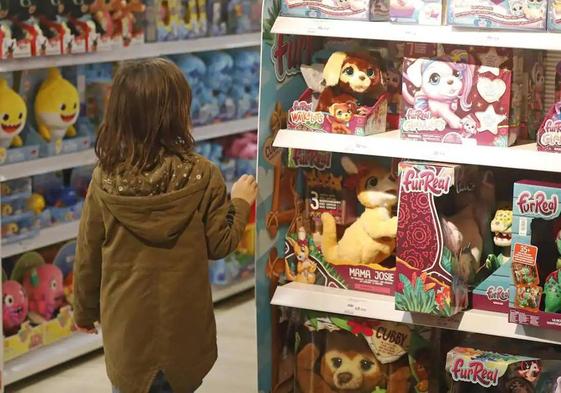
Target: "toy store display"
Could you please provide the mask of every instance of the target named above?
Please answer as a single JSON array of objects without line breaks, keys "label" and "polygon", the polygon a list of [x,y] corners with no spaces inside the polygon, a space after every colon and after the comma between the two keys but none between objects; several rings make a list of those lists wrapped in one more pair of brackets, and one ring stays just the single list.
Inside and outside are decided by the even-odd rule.
[{"label": "toy store display", "polygon": [[305,393],[343,393],[347,392],[360,393],[384,392],[391,393],[417,393],[435,391],[434,378],[438,372],[434,360],[437,353],[437,347],[431,344],[431,340],[437,339],[436,331],[426,328],[418,328],[403,324],[374,320],[370,320],[303,311],[299,313],[295,311],[296,316],[294,346],[294,391]]},{"label": "toy store display", "polygon": [[327,0],[316,0],[312,1],[296,0],[283,0],[281,4],[281,11],[283,15],[301,17],[324,18],[335,19],[370,20],[370,0],[356,0],[339,2],[335,2]]},{"label": "toy store display", "polygon": [[561,278],[559,273],[561,268],[561,222],[559,218],[561,213],[561,185],[534,181],[519,181],[514,184],[513,203],[512,264],[513,289],[514,295],[511,305],[510,322],[555,329],[561,329],[559,314],[561,310]]},{"label": "toy store display", "polygon": [[492,197],[495,185],[490,176],[473,167],[450,164],[441,164],[403,161],[399,165],[400,186],[397,237],[395,296],[395,307],[399,310],[449,316],[461,311],[468,306],[468,288],[475,282],[477,273],[480,268],[485,237],[490,236],[485,218],[493,202]]},{"label": "toy store display", "polygon": [[0,208],[2,217],[1,222],[1,232],[2,244],[12,243],[33,237],[38,234],[38,227],[35,214],[28,205],[28,201],[32,196],[31,178],[24,178],[1,183],[1,201]]},{"label": "toy store display", "polygon": [[428,25],[441,25],[445,17],[443,0],[423,0],[419,1],[405,0],[390,0],[389,14],[391,22],[398,23]]},{"label": "toy store display", "polygon": [[524,356],[518,356],[462,347],[457,347],[448,352],[446,359],[446,370],[450,383],[449,392],[494,392],[498,393],[517,392],[555,393],[561,391],[561,361]]},{"label": "toy store display", "polygon": [[52,247],[44,249],[40,252],[31,252],[24,254],[10,263],[3,262],[8,266],[12,266],[9,280],[5,279],[3,285],[4,354],[4,361],[13,359],[41,346],[53,343],[71,334],[75,331],[70,304],[66,295],[69,282],[71,286],[71,274],[75,251],[75,242],[71,242],[65,245]]},{"label": "toy store display", "polygon": [[379,59],[367,53],[349,53],[337,51],[331,54],[325,64],[314,64],[310,66],[302,66],[301,71],[308,87],[293,104],[288,113],[288,127],[294,129],[356,135],[368,135],[386,131],[387,97],[381,66]]},{"label": "toy store display", "polygon": [[549,31],[556,32],[561,32],[561,3],[557,0],[548,1],[548,14],[547,27]]},{"label": "toy store display", "polygon": [[553,104],[545,116],[537,133],[537,147],[538,151],[554,152],[558,153],[561,152],[561,69],[561,62],[557,62],[555,66],[555,75],[554,98]]}]

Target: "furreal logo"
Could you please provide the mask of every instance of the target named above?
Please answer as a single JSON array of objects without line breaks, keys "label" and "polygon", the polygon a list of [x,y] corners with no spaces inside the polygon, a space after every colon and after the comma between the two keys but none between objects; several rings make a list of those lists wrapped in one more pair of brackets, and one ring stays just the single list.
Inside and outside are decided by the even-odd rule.
[{"label": "furreal logo", "polygon": [[402,122],[401,126],[403,131],[408,132],[431,131],[443,131],[446,127],[446,121],[441,118],[433,118],[431,112],[418,109],[409,108],[406,113],[405,119]]},{"label": "furreal logo", "polygon": [[423,193],[429,193],[438,196],[448,193],[452,184],[452,177],[448,174],[438,175],[434,170],[426,169],[418,171],[413,168],[408,168],[402,173],[401,188],[404,192],[410,193],[414,192]]},{"label": "furreal logo", "polygon": [[543,191],[536,191],[533,195],[528,191],[524,191],[520,193],[517,202],[517,206],[522,214],[532,214],[538,216],[549,218],[557,217],[559,203],[558,196],[554,194],[549,200]]},{"label": "furreal logo", "polygon": [[500,286],[495,287],[493,286],[489,286],[486,292],[487,299],[490,301],[498,301],[505,302],[509,300],[509,290],[508,288],[504,288]]},{"label": "furreal logo", "polygon": [[331,168],[331,160],[332,156],[331,152],[313,151],[304,150],[296,149],[292,149],[290,158],[292,167],[307,168],[314,168],[321,171],[327,169]]},{"label": "furreal logo", "polygon": [[292,108],[289,112],[289,124],[296,127],[303,126],[307,126],[312,128],[316,128],[321,127],[324,122],[325,115],[321,112],[312,111],[312,104],[302,101],[294,101]]},{"label": "furreal logo", "polygon": [[499,374],[498,369],[491,368],[487,368],[484,362],[476,360],[469,361],[466,366],[464,359],[459,358],[455,360],[452,368],[450,369],[450,373],[454,381],[463,382],[475,383],[485,387],[498,386]]},{"label": "furreal logo", "polygon": [[544,146],[561,146],[561,120],[548,119],[545,124],[543,128],[543,132],[540,137],[540,143]]},{"label": "furreal logo", "polygon": [[273,45],[271,51],[271,59],[273,63],[277,81],[283,82],[287,76],[295,75],[299,73],[301,64],[311,64],[311,56],[314,50],[314,41],[312,36],[298,36],[275,34]]}]

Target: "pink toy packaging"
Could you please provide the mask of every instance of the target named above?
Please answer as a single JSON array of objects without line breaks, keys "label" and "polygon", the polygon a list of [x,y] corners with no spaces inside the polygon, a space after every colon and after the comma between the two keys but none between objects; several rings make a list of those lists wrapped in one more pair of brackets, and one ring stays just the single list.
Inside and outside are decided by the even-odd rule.
[{"label": "pink toy packaging", "polygon": [[542,151],[560,153],[561,151],[561,102],[559,101],[554,104],[545,117],[542,124],[539,129],[537,135],[537,147],[538,151]]},{"label": "pink toy packaging", "polygon": [[402,138],[425,141],[497,146],[507,146],[513,143],[517,135],[509,126],[511,83],[511,71],[487,66],[477,66],[472,64],[425,58],[405,58],[403,67],[402,110],[400,129]]},{"label": "pink toy packaging", "polygon": [[442,0],[423,0],[419,1],[407,0],[390,0],[390,20],[395,23],[415,24],[426,25],[441,25],[443,17],[443,5]]},{"label": "pink toy packaging", "polygon": [[483,242],[479,227],[477,206],[484,205],[478,198],[478,173],[475,167],[446,164],[411,162],[400,162],[399,167],[400,186],[399,192],[396,264],[395,297],[395,305],[398,310],[448,316],[458,313],[468,306],[468,285],[472,283],[479,266]]},{"label": "pink toy packaging", "polygon": [[501,0],[477,0],[473,1],[459,0],[448,0],[448,23],[452,25],[479,28],[527,30],[545,30],[546,26],[547,1],[543,0],[532,1],[520,0],[503,1]]},{"label": "pink toy packaging", "polygon": [[370,0],[356,0],[341,2],[338,1],[334,2],[330,0],[283,0],[281,3],[281,13],[286,16],[307,17],[319,18],[336,19],[369,20],[370,14]]}]

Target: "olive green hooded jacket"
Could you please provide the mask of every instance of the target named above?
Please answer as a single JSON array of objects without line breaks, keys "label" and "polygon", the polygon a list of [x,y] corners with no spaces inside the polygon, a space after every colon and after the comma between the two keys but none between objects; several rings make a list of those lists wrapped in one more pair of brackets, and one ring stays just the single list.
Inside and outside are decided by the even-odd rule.
[{"label": "olive green hooded jacket", "polygon": [[124,169],[119,176],[106,176],[100,168],[96,168],[85,202],[80,225],[74,271],[75,319],[79,327],[91,327],[96,320],[101,322],[108,375],[112,383],[123,393],[147,393],[156,373],[162,371],[176,393],[192,393],[217,359],[216,332],[208,270],[208,259],[219,259],[232,252],[238,245],[249,216],[249,205],[239,198],[230,202],[220,170],[203,157],[193,154],[186,158],[165,157],[162,165],[152,171],[134,175]]}]

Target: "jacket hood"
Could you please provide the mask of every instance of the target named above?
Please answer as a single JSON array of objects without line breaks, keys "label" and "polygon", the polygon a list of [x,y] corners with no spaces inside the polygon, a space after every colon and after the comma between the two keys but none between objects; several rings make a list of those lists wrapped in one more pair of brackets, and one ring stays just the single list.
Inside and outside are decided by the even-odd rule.
[{"label": "jacket hood", "polygon": [[[100,201],[118,221],[136,236],[148,243],[157,244],[162,244],[175,241],[192,219],[199,206],[210,179],[210,174],[208,170],[201,171],[201,166],[194,166],[190,171],[189,176],[183,184],[181,189],[174,190],[152,195],[124,195],[107,192],[103,186],[103,175],[99,168],[95,169],[92,183],[96,194]],[[173,175],[166,174],[166,179],[171,179]],[[137,181],[132,175],[129,182]],[[163,189],[169,189],[169,185],[164,185]]]}]

